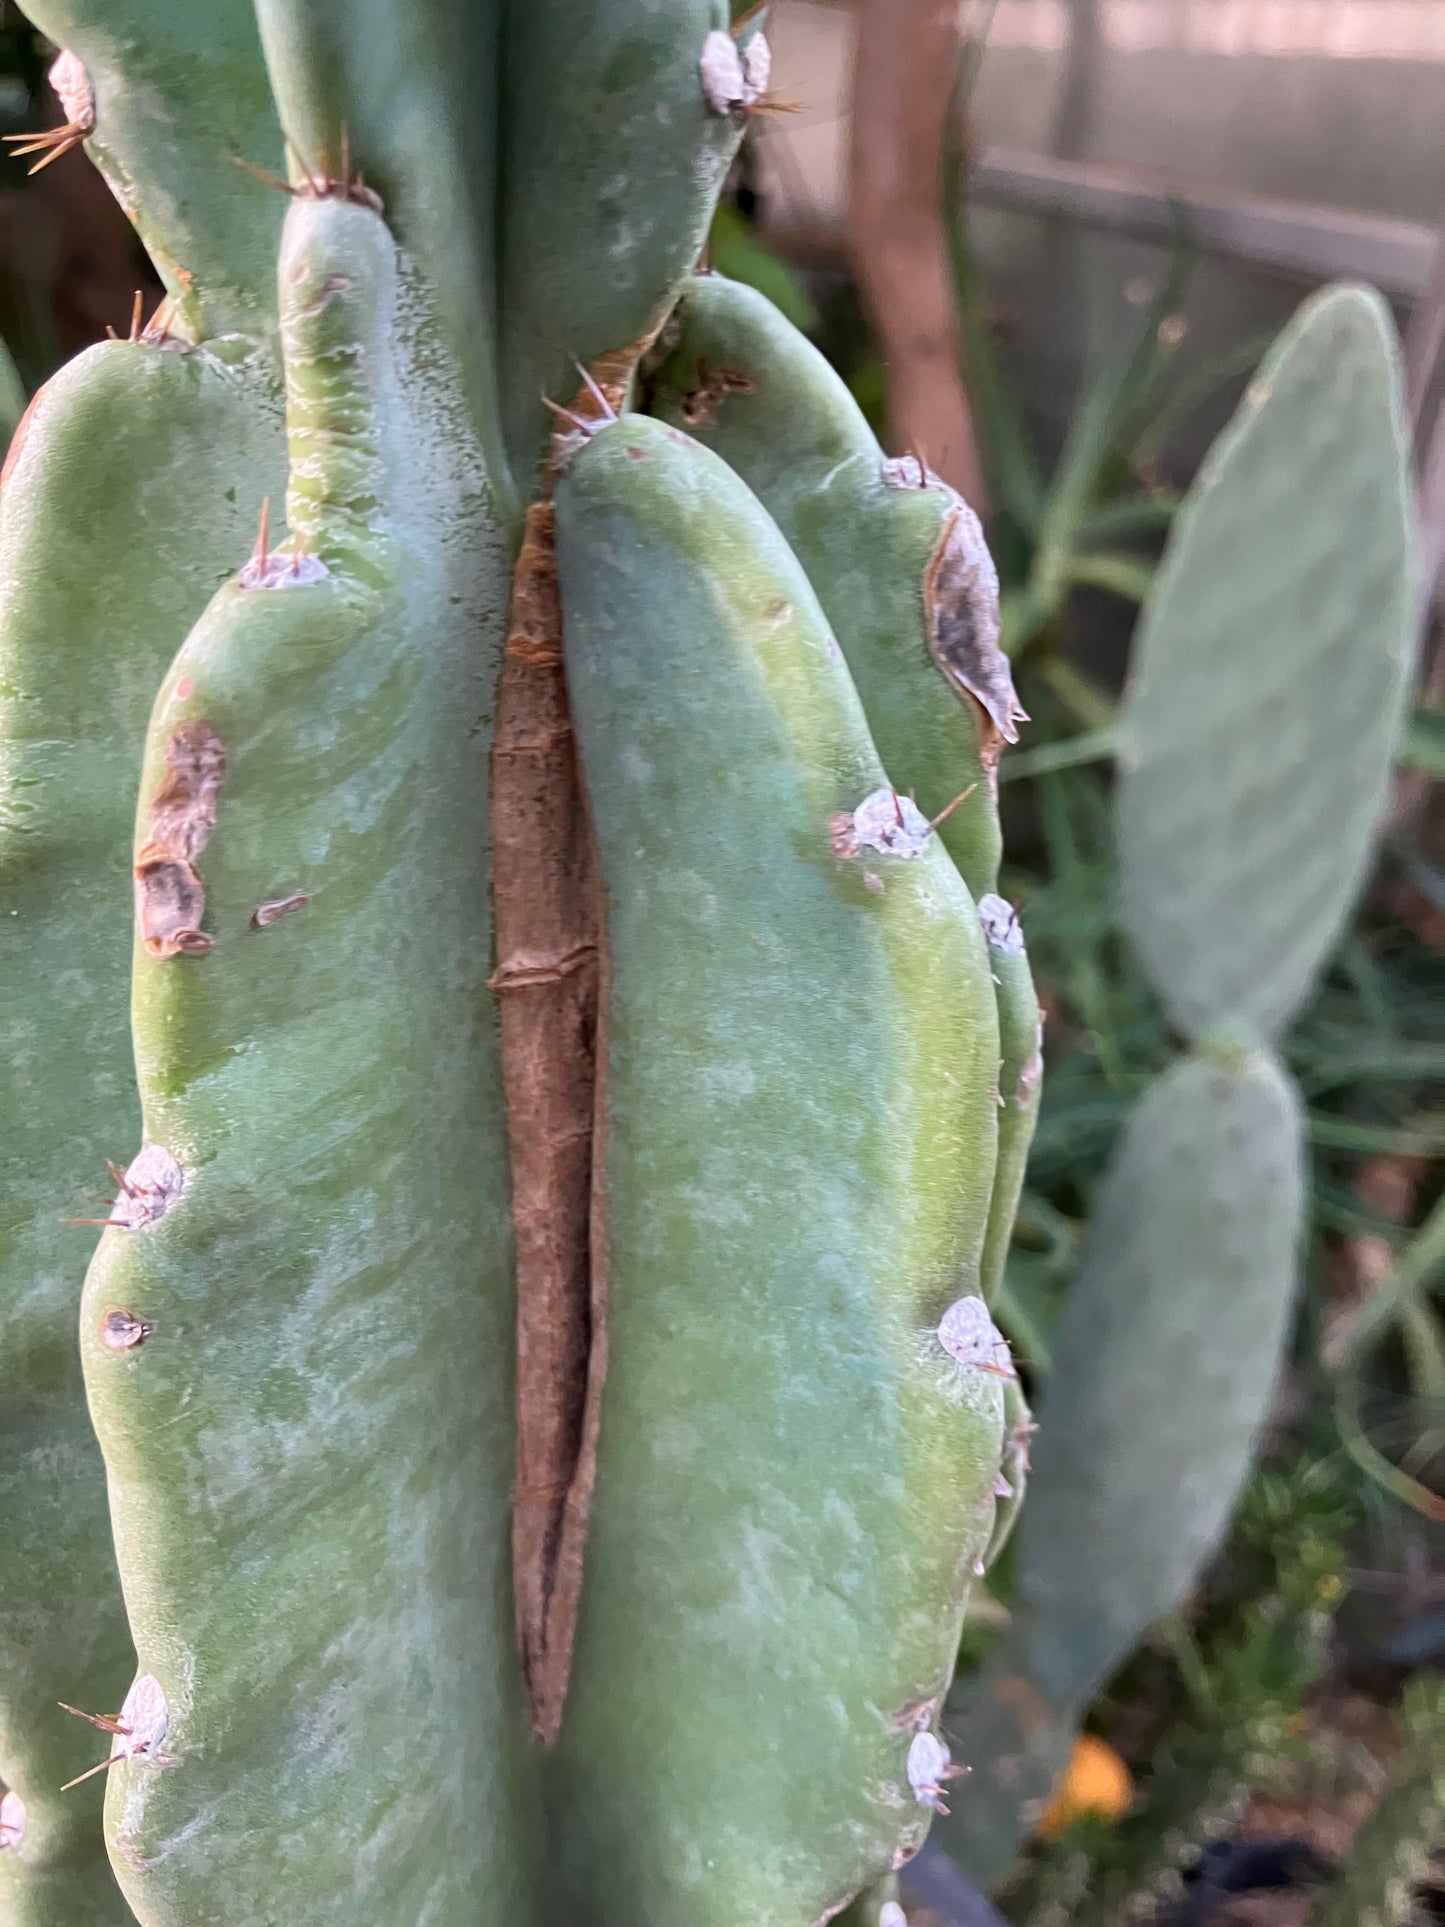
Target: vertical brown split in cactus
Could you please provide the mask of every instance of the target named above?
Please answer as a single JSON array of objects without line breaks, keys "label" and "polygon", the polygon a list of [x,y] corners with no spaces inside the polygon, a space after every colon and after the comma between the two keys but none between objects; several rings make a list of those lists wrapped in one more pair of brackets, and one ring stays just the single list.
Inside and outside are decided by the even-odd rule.
[{"label": "vertical brown split in cactus", "polygon": [[[500,682],[492,764],[493,880],[502,1057],[512,1174],[518,1298],[517,1463],[513,1521],[513,1563],[517,1626],[533,1732],[546,1745],[558,1736],[570,1671],[606,1370],[606,1261],[603,1135],[607,967],[602,888],[566,688],[551,495],[564,436],[556,437],[544,480],[545,496],[529,509],[514,578],[510,626]],[[658,330],[593,362],[564,413],[579,423],[599,421],[624,407],[633,372]]]},{"label": "vertical brown split in cactus", "polygon": [[512,1168],[518,1290],[518,1432],[513,1548],[517,1625],[534,1731],[547,1744],[557,1735],[568,1677],[592,1484],[605,1354],[605,1277],[592,1234],[598,1187],[593,1148],[602,1019],[599,881],[566,695],[551,504],[532,506],[514,579],[512,617],[501,677],[493,763],[494,884],[501,1036]]}]

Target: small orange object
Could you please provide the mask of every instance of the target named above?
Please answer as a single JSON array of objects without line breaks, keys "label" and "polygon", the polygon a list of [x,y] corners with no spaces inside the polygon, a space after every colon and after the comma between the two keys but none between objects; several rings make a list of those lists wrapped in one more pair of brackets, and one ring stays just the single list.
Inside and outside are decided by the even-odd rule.
[{"label": "small orange object", "polygon": [[1055,1839],[1077,1820],[1091,1814],[1115,1822],[1129,1811],[1135,1795],[1130,1771],[1119,1754],[1103,1740],[1085,1733],[1076,1739],[1072,1755],[1035,1830],[1038,1838]]}]

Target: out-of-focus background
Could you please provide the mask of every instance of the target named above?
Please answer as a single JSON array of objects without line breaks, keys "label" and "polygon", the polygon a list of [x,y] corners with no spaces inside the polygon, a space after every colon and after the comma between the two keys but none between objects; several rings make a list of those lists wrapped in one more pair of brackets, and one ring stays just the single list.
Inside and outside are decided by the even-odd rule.
[{"label": "out-of-focus background", "polygon": [[[773,0],[767,26],[775,57],[767,110],[755,115],[710,244],[713,266],[766,292],[835,363],[892,451],[918,450],[984,510],[1003,585],[1005,632],[1031,726],[1004,766],[1005,894],[1020,908],[1047,1018],[1045,1096],[1001,1313],[1033,1394],[1047,1390],[1051,1333],[1085,1242],[1094,1189],[1136,1095],[1172,1052],[1168,1025],[1120,926],[1109,737],[1138,612],[1180,495],[1272,337],[1314,286],[1359,277],[1385,292],[1402,327],[1426,561],[1435,574],[1445,545],[1445,0],[1004,0],[960,9],[943,0]],[[1279,1927],[1325,1917],[1363,1825],[1373,1854],[1394,1855],[1391,1921],[1445,1920],[1445,1881],[1420,1818],[1439,1788],[1445,1745],[1437,1680],[1445,1644],[1445,1342],[1440,1317],[1445,828],[1436,783],[1445,767],[1445,695],[1433,622],[1374,876],[1285,1052],[1308,1106],[1312,1190],[1306,1277],[1286,1374],[1229,1542],[1188,1602],[1147,1637],[1093,1704],[1062,1795],[997,1902],[1014,1924],[1138,1920]],[[98,174],[78,149],[30,179],[20,158],[0,166],[0,426],[62,360],[159,301],[160,288]],[[0,0],[0,134],[50,127],[63,118],[44,81],[52,50]],[[1018,498],[1081,485],[1090,514],[1046,554]],[[969,1620],[965,1653],[982,1656],[1010,1612],[1007,1559]],[[988,1919],[925,1878],[907,1899],[914,1923]],[[1098,405],[1126,362],[1133,369],[1128,410]],[[960,41],[970,85],[947,120]],[[1139,1388],[1157,1425],[1169,1387]]]}]

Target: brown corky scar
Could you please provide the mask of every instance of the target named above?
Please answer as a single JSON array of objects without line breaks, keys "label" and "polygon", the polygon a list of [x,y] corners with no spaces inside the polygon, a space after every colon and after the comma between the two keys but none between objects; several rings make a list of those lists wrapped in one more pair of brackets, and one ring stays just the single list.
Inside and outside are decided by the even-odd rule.
[{"label": "brown corky scar", "polygon": [[195,862],[212,832],[225,771],[225,749],[217,732],[204,720],[178,726],[165,747],[166,774],[150,801],[146,839],[134,862],[134,883],[137,918],[146,953],[160,961],[180,955],[204,955],[213,947],[214,938],[200,928],[205,906],[204,884]]}]

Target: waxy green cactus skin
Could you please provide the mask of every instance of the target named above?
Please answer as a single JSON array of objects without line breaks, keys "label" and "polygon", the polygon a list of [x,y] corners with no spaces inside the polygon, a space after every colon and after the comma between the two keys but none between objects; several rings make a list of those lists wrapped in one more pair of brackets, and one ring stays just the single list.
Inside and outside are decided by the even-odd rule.
[{"label": "waxy green cactus skin", "polygon": [[1002,1289],[1006,1261],[1041,1100],[1043,1075],[1042,1040],[1043,1026],[1019,917],[1005,899],[991,893],[980,900],[979,911],[988,945],[1000,1025],[999,1114],[999,1152],[981,1267],[981,1292],[987,1303],[995,1304]]},{"label": "waxy green cactus skin", "polygon": [[[1034,1448],[1028,1502],[1019,1521],[1011,1624],[980,1673],[959,1691],[948,1714],[974,1772],[939,1837],[977,1884],[996,1885],[1043,1808],[1091,1696],[1152,1623],[1180,1599],[1227,1525],[1263,1421],[1293,1300],[1303,1199],[1302,1129],[1297,1094],[1277,1059],[1260,1052],[1227,1060],[1184,1057],[1152,1084],[1133,1114],[1095,1207],[1085,1264],[1066,1299]],[[1167,1417],[1142,1425],[1135,1393],[1143,1385],[1167,1388]]]},{"label": "waxy green cactus skin", "polygon": [[10,989],[0,1027],[6,1073],[0,1132],[8,1211],[0,1254],[0,1781],[26,1802],[24,1834],[0,1853],[0,1918],[7,1927],[64,1927],[125,1921],[100,1838],[100,1781],[61,1794],[62,1785],[97,1759],[97,1735],[57,1706],[59,1700],[114,1714],[134,1668],[106,1512],[102,1461],[86,1414],[75,1336],[79,1284],[94,1234],[63,1221],[105,1216],[106,1158],[127,1156],[139,1122],[127,1017],[131,914],[127,860],[136,768],[154,688],[173,646],[250,540],[262,496],[285,477],[281,409],[265,365],[224,365],[207,352],[141,343],[101,344],[68,365],[35,399],[0,493],[0,726],[6,748],[0,823],[0,971]]},{"label": "waxy green cactus skin", "polygon": [[[185,1185],[154,1224],[106,1233],[86,1281],[81,1340],[92,1413],[107,1458],[116,1544],[139,1664],[166,1696],[165,1764],[129,1759],[111,1771],[106,1832],[118,1878],[144,1927],[422,1920],[459,1927],[530,1920],[533,1836],[506,1551],[512,1462],[510,1229],[495,1031],[488,998],[487,711],[495,681],[509,566],[450,360],[418,288],[400,286],[392,236],[374,212],[337,200],[300,200],[289,212],[279,270],[292,479],[288,519],[328,573],[314,582],[273,556],[273,588],[222,587],[166,676],[148,735],[137,842],[144,847],[180,730],[206,728],[224,745],[225,772],[200,868],[210,954],[136,958],[133,1020],[147,1141],[175,1156]],[[99,1342],[100,1321],[119,1308],[155,1326],[144,1344],[117,1354]],[[257,907],[301,894],[307,902],[258,929]]]},{"label": "waxy green cactus skin", "polygon": [[7,348],[0,343],[0,441],[7,445],[25,410],[26,396],[23,383]]},{"label": "waxy green cactus skin", "polygon": [[[228,337],[189,357],[149,343],[121,350],[222,383],[226,406],[196,409],[204,466],[147,525],[187,584],[184,608],[154,594],[149,686],[189,627],[152,713],[133,845],[141,911],[131,1010],[146,1160],[128,1174],[84,1287],[80,1343],[139,1678],[165,1714],[143,1748],[123,1737],[108,1771],[104,1846],[142,1927],[435,1923],[649,1922],[812,1927],[919,1842],[929,1817],[907,1774],[949,1679],[965,1598],[993,1530],[1007,1386],[989,1341],[940,1343],[942,1313],[979,1289],[999,1127],[1000,1041],[988,943],[943,841],[906,821],[917,855],[841,851],[839,821],[887,782],[837,640],[766,511],[711,455],[635,416],[582,450],[559,510],[573,557],[628,526],[701,611],[689,655],[643,572],[601,557],[572,586],[612,901],[609,1212],[615,1347],[600,1449],[605,1511],[584,1571],[582,1645],[556,1754],[527,1738],[507,1559],[514,1448],[512,1251],[492,959],[487,763],[518,506],[543,447],[540,388],[575,393],[577,356],[620,390],[694,257],[744,117],[708,95],[698,63],[729,12],[715,0],[415,9],[274,0],[186,23],[141,0],[73,10],[54,0],[50,28],[95,71],[98,158],[162,256],[179,334]],[[679,686],[654,689],[647,724],[677,821],[655,821],[601,651],[625,636],[627,685],[678,646]],[[243,567],[261,492],[280,505],[277,333],[285,362],[288,536]],[[932,531],[908,521],[906,607],[954,499],[929,487]],[[65,1697],[115,1714],[129,1669],[125,1631],[113,1677],[66,1681]],[[122,806],[104,808],[116,947],[127,889]],[[715,950],[695,918],[705,877],[740,887]],[[56,1712],[69,1773],[97,1761],[104,1742]],[[654,957],[652,909],[698,950]],[[120,1918],[91,1850],[91,1918]],[[289,169],[293,202],[233,164]],[[56,1887],[34,1927],[76,1927]],[[680,536],[671,482],[688,476],[692,521]],[[129,1109],[105,1151],[136,1150]],[[709,1438],[700,1494],[688,1430]],[[929,667],[953,723],[970,711]],[[676,1330],[648,1312],[683,1292]],[[68,1570],[109,1551],[97,1530]],[[631,853],[631,820],[661,863]],[[149,478],[156,452],[121,448]]]},{"label": "waxy green cactus skin", "polygon": [[1223,1029],[1245,1041],[1276,1039],[1305,997],[1363,881],[1387,793],[1420,628],[1406,431],[1401,401],[1398,347],[1387,305],[1373,290],[1340,285],[1308,300],[1262,362],[1234,419],[1211,451],[1177,519],[1139,630],[1122,726],[1119,832],[1127,917],[1142,958],[1177,1025],[1193,1040]]},{"label": "waxy green cactus skin", "polygon": [[275,327],[275,261],[283,213],[281,198],[236,163],[283,170],[282,138],[265,75],[252,0],[207,0],[191,7],[172,0],[26,0],[26,14],[51,40],[81,60],[94,93],[95,129],[86,144],[157,267],[172,302],[172,330],[194,341],[236,333],[265,334]]},{"label": "waxy green cactus skin", "polygon": [[460,8],[448,0],[412,0],[401,10],[390,0],[254,0],[278,115],[293,146],[287,156],[292,183],[304,186],[307,171],[337,177],[353,167],[384,203],[388,224],[433,289],[438,319],[461,375],[498,504],[510,513],[510,484],[498,423],[494,270],[497,176],[494,145],[499,24],[496,0]]},{"label": "waxy green cactus skin", "polygon": [[985,943],[968,892],[935,837],[914,858],[834,854],[840,819],[885,781],[862,711],[809,583],[760,505],[718,458],[655,421],[626,416],[580,450],[555,497],[568,681],[607,895],[610,966],[606,1155],[610,1360],[573,1677],[550,1786],[562,1914],[608,1927],[792,1927],[824,1918],[922,1838],[926,1816],[905,1777],[910,1742],[947,1682],[971,1575],[991,1531],[1002,1430],[1002,1380],[947,1356],[933,1329],[952,1300],[975,1291],[993,1166],[998,1035]]},{"label": "waxy green cactus skin", "polygon": [[[814,347],[759,292],[710,274],[690,280],[665,337],[671,352],[650,378],[649,409],[720,454],[758,496],[802,563],[848,662],[890,780],[931,818],[972,784],[973,791],[940,826],[939,835],[976,899],[997,886],[1000,844],[996,802],[977,705],[944,677],[930,648],[924,584],[949,519],[962,511],[968,540],[977,526],[957,495],[909,458],[888,462],[845,384]],[[980,582],[982,600],[997,591]]]},{"label": "waxy green cactus skin", "polygon": [[971,788],[939,826],[938,835],[1001,937],[993,961],[1002,1042],[998,1174],[982,1274],[983,1296],[997,1298],[1041,1093],[1038,1011],[1019,924],[996,892],[1001,847],[995,768],[1004,738],[978,702],[944,674],[931,645],[930,624],[942,610],[975,615],[972,663],[994,678],[993,699],[1010,722],[1019,718],[1006,663],[987,637],[997,598],[986,556],[970,598],[935,580],[936,558],[951,531],[955,557],[974,541],[976,526],[960,498],[912,459],[887,461],[847,387],[821,355],[756,291],[710,274],[690,280],[666,333],[667,356],[649,377],[649,406],[661,418],[687,429],[726,460],[763,502],[807,572],[854,678],[890,780],[934,816]]},{"label": "waxy green cactus skin", "polygon": [[529,486],[550,425],[539,395],[563,396],[576,388],[576,366],[635,348],[662,323],[704,242],[718,192],[741,137],[742,118],[710,109],[700,85],[699,63],[708,34],[729,26],[725,0],[672,0],[664,7],[639,6],[636,0],[597,0],[581,9],[571,0],[506,0],[501,122],[500,342],[501,394],[507,438],[521,487]]}]

